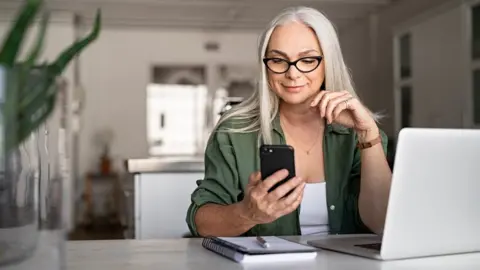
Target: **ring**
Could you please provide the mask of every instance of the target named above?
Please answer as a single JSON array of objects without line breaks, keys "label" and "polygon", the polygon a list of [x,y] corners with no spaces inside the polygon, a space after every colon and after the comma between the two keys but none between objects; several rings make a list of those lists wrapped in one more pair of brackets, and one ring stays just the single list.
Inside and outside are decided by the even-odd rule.
[{"label": "ring", "polygon": [[349,103],[348,103],[351,98],[348,99],[344,101],[346,108],[347,109],[349,109]]}]

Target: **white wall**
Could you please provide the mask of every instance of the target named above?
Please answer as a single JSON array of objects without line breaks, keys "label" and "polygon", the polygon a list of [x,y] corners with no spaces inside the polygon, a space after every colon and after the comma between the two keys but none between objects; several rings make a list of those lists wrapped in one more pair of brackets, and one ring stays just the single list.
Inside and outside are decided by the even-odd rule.
[{"label": "white wall", "polygon": [[393,55],[392,51],[393,37],[393,31],[395,26],[430,9],[437,7],[452,0],[407,0],[405,1],[400,1],[387,8],[377,12],[374,16],[357,21],[349,27],[343,29],[340,35],[340,39],[347,64],[351,69],[359,93],[365,102],[372,110],[386,113],[387,118],[382,121],[382,127],[387,134],[393,136],[394,132],[393,64]]},{"label": "white wall", "polygon": [[[226,64],[255,65],[257,46],[257,33],[220,33],[167,31],[148,29],[120,29],[104,28],[100,34],[99,40],[94,44],[81,56],[81,79],[84,85],[86,93],[86,102],[82,122],[80,158],[80,171],[94,170],[98,161],[98,150],[93,148],[92,137],[99,128],[106,127],[113,129],[115,136],[112,147],[113,155],[117,162],[117,169],[123,159],[134,158],[144,158],[148,156],[146,129],[146,88],[150,80],[150,68],[156,64],[192,64],[213,65],[222,63]],[[217,41],[220,45],[220,50],[216,52],[206,52],[203,47],[205,41]],[[215,78],[213,74],[209,74],[209,84],[215,84]]]}]

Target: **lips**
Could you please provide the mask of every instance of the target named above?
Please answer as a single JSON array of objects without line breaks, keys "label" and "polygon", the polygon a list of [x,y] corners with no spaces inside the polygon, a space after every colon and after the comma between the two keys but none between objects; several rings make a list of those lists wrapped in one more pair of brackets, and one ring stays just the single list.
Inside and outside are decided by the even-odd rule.
[{"label": "lips", "polygon": [[297,92],[301,91],[301,90],[304,86],[305,85],[293,86],[285,86],[284,84],[284,88],[289,92]]}]

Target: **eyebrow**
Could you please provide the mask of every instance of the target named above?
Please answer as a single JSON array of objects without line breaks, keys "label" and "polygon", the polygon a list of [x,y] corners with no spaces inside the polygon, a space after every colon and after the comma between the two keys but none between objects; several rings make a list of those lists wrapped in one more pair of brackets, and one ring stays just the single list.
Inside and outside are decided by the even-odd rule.
[{"label": "eyebrow", "polygon": [[[274,50],[270,50],[269,53],[274,53],[279,54],[287,58],[288,58],[288,56],[285,52],[281,52],[283,51],[272,49]],[[299,53],[299,56],[306,55],[313,52],[320,53],[316,50],[314,49],[310,49]]]}]

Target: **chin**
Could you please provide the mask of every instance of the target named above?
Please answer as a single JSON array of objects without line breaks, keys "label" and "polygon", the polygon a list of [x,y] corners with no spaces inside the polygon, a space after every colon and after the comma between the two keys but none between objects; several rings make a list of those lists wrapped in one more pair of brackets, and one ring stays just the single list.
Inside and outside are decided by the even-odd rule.
[{"label": "chin", "polygon": [[304,104],[310,100],[310,97],[311,96],[300,93],[294,93],[296,94],[288,93],[281,93],[283,94],[279,95],[280,99],[284,102],[291,105],[297,105]]}]

